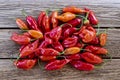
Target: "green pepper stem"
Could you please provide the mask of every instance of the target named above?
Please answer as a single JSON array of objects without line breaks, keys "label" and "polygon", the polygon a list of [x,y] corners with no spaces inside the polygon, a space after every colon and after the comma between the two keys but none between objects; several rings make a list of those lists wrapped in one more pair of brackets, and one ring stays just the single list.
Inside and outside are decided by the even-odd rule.
[{"label": "green pepper stem", "polygon": [[98,27],[96,35],[99,35],[100,31],[100,27],[98,23],[97,25],[97,29]]},{"label": "green pepper stem", "polygon": [[22,9],[21,11],[24,16],[28,16],[25,11],[25,9]]}]

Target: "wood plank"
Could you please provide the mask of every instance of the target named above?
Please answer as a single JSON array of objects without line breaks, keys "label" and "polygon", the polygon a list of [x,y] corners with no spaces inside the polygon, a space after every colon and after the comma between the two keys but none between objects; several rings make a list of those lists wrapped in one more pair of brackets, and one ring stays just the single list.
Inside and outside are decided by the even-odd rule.
[{"label": "wood plank", "polygon": [[[19,46],[10,40],[11,33],[16,31],[17,32],[21,32],[17,29],[0,29],[0,58],[12,58],[10,57],[16,58],[17,56],[18,51],[19,47]],[[119,51],[120,49],[120,45],[119,47],[120,41],[120,35],[119,37],[120,33],[120,29],[109,29],[108,32],[108,41],[106,46],[104,47],[108,49],[110,54],[114,57],[120,57]]]},{"label": "wood plank", "polygon": [[17,27],[15,23],[15,19],[18,17],[23,18],[21,19],[25,20],[25,17],[21,14],[21,10],[24,8],[28,13],[28,15],[33,15],[31,16],[37,17],[40,11],[43,10],[47,9],[49,8],[53,10],[56,9],[63,8],[65,6],[70,5],[74,5],[80,7],[87,7],[95,11],[96,15],[98,18],[100,22],[102,28],[103,27],[120,27],[120,1],[118,0],[114,1],[116,0],[98,0],[100,1],[92,0],[93,1],[86,0],[80,1],[82,0],[63,0],[65,1],[61,0],[46,0],[44,3],[44,0],[24,0],[20,1],[16,0],[10,0],[6,2],[6,0],[0,0],[0,28],[15,28]]},{"label": "wood plank", "polygon": [[106,62],[101,68],[96,69],[93,71],[88,72],[86,71],[81,71],[77,70],[71,66],[70,65],[66,65],[63,69],[55,71],[48,71],[44,70],[44,67],[45,63],[41,63],[41,64],[40,68],[38,65],[33,68],[33,69],[26,71],[15,68],[15,66],[13,66],[12,61],[8,60],[1,60],[0,58],[0,79],[3,80],[24,80],[22,79],[27,80],[119,80],[120,78],[120,59],[114,59],[110,62],[111,61]]}]

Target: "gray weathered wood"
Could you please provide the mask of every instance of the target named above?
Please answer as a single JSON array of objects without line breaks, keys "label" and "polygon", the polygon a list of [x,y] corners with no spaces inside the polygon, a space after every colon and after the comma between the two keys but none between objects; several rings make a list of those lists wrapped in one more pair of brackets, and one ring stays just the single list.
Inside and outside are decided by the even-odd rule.
[{"label": "gray weathered wood", "polygon": [[41,64],[40,68],[38,65],[32,69],[27,71],[22,70],[18,69],[14,66],[13,65],[11,61],[9,60],[0,60],[0,79],[3,80],[24,80],[22,79],[27,80],[119,80],[120,78],[120,68],[118,64],[120,64],[120,60],[116,59],[117,60],[112,60],[111,63],[108,59],[108,63],[107,61],[102,67],[89,72],[76,70],[76,69],[69,65],[66,65],[63,69],[54,71],[48,71],[44,70],[44,67],[45,63],[41,63]]},{"label": "gray weathered wood", "polygon": [[[12,36],[12,32],[18,32],[18,29],[13,29],[7,30],[9,29],[5,30],[7,29],[1,29],[0,32],[0,51],[1,55],[0,53],[0,58],[5,58],[16,57],[18,52],[19,46],[12,41],[10,39],[11,34]],[[104,47],[108,49],[110,54],[114,57],[120,57],[119,51],[120,49],[119,43],[120,45],[120,35],[119,37],[120,33],[120,30],[118,29],[110,29],[106,32],[108,32],[108,40],[106,41],[108,41],[106,46]]]},{"label": "gray weathered wood", "polygon": [[64,6],[73,5],[77,6],[78,7],[87,7],[93,10],[96,14],[96,15],[98,18],[101,25],[101,27],[120,27],[120,1],[118,0],[117,1],[111,0],[112,1],[106,0],[98,0],[100,1],[93,0],[91,1],[87,0],[83,1],[79,0],[63,0],[65,1],[59,0],[46,0],[48,1],[40,0],[24,0],[26,1],[22,0],[22,1],[17,0],[13,0],[5,1],[7,0],[2,0],[0,4],[0,28],[13,28],[17,27],[15,23],[15,19],[18,17],[23,19],[24,21],[25,19],[25,17],[21,14],[21,10],[24,8],[28,13],[28,15],[33,15],[31,16],[37,17],[40,11],[43,10],[50,8],[51,10],[60,9],[58,8],[63,8]]}]

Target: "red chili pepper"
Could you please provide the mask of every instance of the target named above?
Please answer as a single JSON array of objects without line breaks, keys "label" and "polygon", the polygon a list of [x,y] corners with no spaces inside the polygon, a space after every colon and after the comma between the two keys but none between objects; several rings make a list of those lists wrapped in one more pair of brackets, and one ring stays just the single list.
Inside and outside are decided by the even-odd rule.
[{"label": "red chili pepper", "polygon": [[40,30],[42,30],[43,33],[43,30],[42,29],[44,28],[42,26],[43,18],[45,15],[46,14],[45,11],[41,11],[38,17],[38,25]]},{"label": "red chili pepper", "polygon": [[50,30],[50,19],[47,13],[46,14],[43,18],[42,26],[44,27],[43,30],[44,28],[44,32],[49,32]]},{"label": "red chili pepper", "polygon": [[108,53],[107,49],[101,47],[90,45],[89,45],[85,47],[86,50],[94,54],[107,54]]},{"label": "red chili pepper", "polygon": [[24,21],[23,21],[19,18],[17,18],[16,21],[16,23],[20,29],[24,30],[28,30],[29,29]]},{"label": "red chili pepper", "polygon": [[79,60],[74,60],[70,61],[71,65],[75,67],[76,69],[85,71],[89,71],[94,70],[94,65],[84,62],[83,62]]},{"label": "red chili pepper", "polygon": [[99,44],[99,40],[97,36],[93,39],[93,40],[88,43],[94,45],[95,45]]},{"label": "red chili pepper", "polygon": [[23,45],[19,48],[19,52],[21,52],[26,46],[27,45]]},{"label": "red chili pepper", "polygon": [[27,58],[31,59],[35,59],[37,57],[35,53],[33,53],[27,56],[29,57]]},{"label": "red chili pepper", "polygon": [[60,69],[70,61],[69,59],[64,59],[62,60],[55,60],[47,64],[45,67],[46,70],[56,70]]},{"label": "red chili pepper", "polygon": [[89,12],[88,19],[89,20],[91,24],[96,25],[98,24],[98,20],[95,15],[94,12],[86,8],[84,9]]},{"label": "red chili pepper", "polygon": [[24,57],[25,57],[33,53],[34,51],[38,46],[39,40],[34,41],[33,43],[29,44],[22,49],[22,51],[21,51],[19,56],[21,57],[19,58]]},{"label": "red chili pepper", "polygon": [[53,42],[52,47],[56,50],[60,52],[62,52],[64,49],[60,42]]},{"label": "red chili pepper", "polygon": [[22,35],[16,34],[18,33],[13,33],[11,37],[11,41],[12,40],[18,44],[23,45],[25,45],[31,42],[31,40],[28,36]]},{"label": "red chili pepper", "polygon": [[58,41],[61,35],[62,31],[62,30],[61,26],[59,26],[55,28],[50,31],[49,35],[52,40],[56,42]]},{"label": "red chili pepper", "polygon": [[73,60],[80,60],[81,58],[79,54],[74,54],[70,55],[68,55],[64,56],[68,59]]},{"label": "red chili pepper", "polygon": [[34,66],[36,63],[36,59],[22,59],[24,60],[19,60],[14,62],[14,65],[18,68],[26,70],[31,69],[33,66],[34,68]]},{"label": "red chili pepper", "polygon": [[28,33],[28,32],[26,32],[24,33],[22,34],[28,37],[31,38],[33,37]]},{"label": "red chili pepper", "polygon": [[93,64],[99,64],[103,62],[102,58],[100,58],[100,57],[89,52],[85,52],[81,54],[81,57],[86,61]]},{"label": "red chili pepper", "polygon": [[103,46],[105,46],[107,39],[107,34],[105,33],[101,33],[99,36],[100,45]]},{"label": "red chili pepper", "polygon": [[82,9],[75,6],[66,6],[68,7],[64,7],[62,10],[63,12],[67,12],[76,13],[85,13],[86,11]]},{"label": "red chili pepper", "polygon": [[56,56],[39,56],[39,58],[43,61],[49,61],[57,59],[56,58]]},{"label": "red chili pepper", "polygon": [[58,16],[58,12],[57,11],[53,11],[51,15],[51,18],[52,28],[54,28],[58,26],[58,20],[55,18]]},{"label": "red chili pepper", "polygon": [[78,41],[78,37],[74,36],[73,37],[69,37],[65,39],[62,43],[65,48],[72,47],[76,45]]},{"label": "red chili pepper", "polygon": [[40,49],[40,54],[43,56],[56,56],[61,54],[57,51],[51,48],[40,48],[39,51]]}]

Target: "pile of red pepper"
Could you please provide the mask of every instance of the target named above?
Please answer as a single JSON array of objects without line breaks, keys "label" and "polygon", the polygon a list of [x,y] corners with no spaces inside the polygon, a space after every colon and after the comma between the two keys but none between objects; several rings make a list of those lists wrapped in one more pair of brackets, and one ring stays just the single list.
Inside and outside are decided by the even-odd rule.
[{"label": "pile of red pepper", "polygon": [[62,9],[62,12],[56,11],[49,12],[48,10],[46,11],[41,11],[39,15],[37,21],[34,17],[26,15],[26,22],[25,22],[19,18],[16,19],[16,22],[19,28],[24,31],[22,34],[14,33],[12,34],[11,39],[15,42],[21,46],[19,50],[19,55],[17,59],[16,61],[15,59],[14,65],[18,68],[26,70],[30,69],[35,66],[38,60],[43,61],[48,63],[45,67],[46,70],[55,70],[63,68],[66,64],[70,63],[71,65],[72,66],[79,70],[84,70],[89,71],[94,69],[95,68],[94,64],[101,64],[103,61],[100,55],[104,55],[108,53],[107,49],[103,48],[103,46],[105,46],[107,38],[107,34],[103,32],[99,33],[95,30],[94,26],[98,25],[98,20],[92,10],[86,8],[82,9],[74,6],[67,6]]}]

